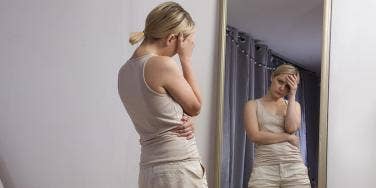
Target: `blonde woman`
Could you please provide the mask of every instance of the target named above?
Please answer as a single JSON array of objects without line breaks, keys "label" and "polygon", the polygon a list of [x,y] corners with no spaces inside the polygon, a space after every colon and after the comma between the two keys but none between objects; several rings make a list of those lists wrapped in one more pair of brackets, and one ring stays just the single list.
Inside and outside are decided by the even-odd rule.
[{"label": "blonde woman", "polygon": [[[132,56],[119,71],[118,89],[122,101],[133,122],[136,129],[140,136],[141,149],[139,183],[139,188],[206,188],[207,186],[204,170],[200,162],[200,157],[192,131],[192,126],[186,123],[182,124],[181,119],[190,122],[189,117],[199,115],[202,101],[199,89],[193,73],[191,63],[195,32],[195,25],[189,13],[178,4],[174,2],[167,2],[159,5],[148,14],[143,32],[133,33],[130,38],[130,43],[135,44],[142,41]],[[178,68],[178,64],[170,57],[178,54],[182,71]]]},{"label": "blonde woman", "polygon": [[[271,77],[271,85],[266,95],[261,98],[247,102],[244,109],[244,117],[246,133],[255,144],[255,155],[254,164],[248,186],[250,188],[271,187],[294,188],[309,188],[310,186],[307,169],[302,159],[299,148],[299,140],[295,133],[300,127],[301,121],[301,110],[300,105],[295,99],[299,81],[299,72],[294,66],[285,64],[276,68]],[[283,99],[287,96],[288,100]]]}]

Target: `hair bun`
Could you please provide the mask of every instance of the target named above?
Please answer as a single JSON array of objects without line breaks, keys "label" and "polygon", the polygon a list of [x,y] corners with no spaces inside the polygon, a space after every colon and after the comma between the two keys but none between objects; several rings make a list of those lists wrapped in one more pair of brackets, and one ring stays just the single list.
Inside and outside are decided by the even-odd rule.
[{"label": "hair bun", "polygon": [[145,34],[143,33],[145,32],[132,32],[130,35],[129,42],[133,45],[139,42],[143,39],[144,39]]}]

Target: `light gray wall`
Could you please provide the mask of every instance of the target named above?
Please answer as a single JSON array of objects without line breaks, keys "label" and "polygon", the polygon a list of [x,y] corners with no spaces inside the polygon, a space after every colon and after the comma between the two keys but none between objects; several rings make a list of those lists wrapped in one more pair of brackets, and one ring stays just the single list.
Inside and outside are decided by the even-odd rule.
[{"label": "light gray wall", "polygon": [[[123,125],[125,128],[126,141],[124,144],[124,148],[127,153],[125,157],[125,162],[126,166],[124,178],[126,183],[126,187],[138,187],[137,179],[138,181],[139,163],[140,148],[139,141],[139,137],[133,126],[133,125],[128,115],[124,109],[122,109],[121,113],[124,114],[125,120]],[[124,40],[126,55],[125,54],[126,59],[122,64],[132,55],[135,48],[135,46],[131,46],[129,42],[128,43],[130,33],[133,32],[132,27],[134,20],[133,11],[134,13],[133,6],[133,1],[127,0],[126,3],[126,16],[125,18],[126,22],[125,26],[127,31],[124,33],[125,41]]]},{"label": "light gray wall", "polygon": [[[137,187],[138,163],[140,150],[137,135],[129,118],[120,102],[117,92],[117,71],[130,55],[133,49],[127,42],[129,32],[142,29],[146,14],[161,1],[112,0],[108,1],[100,0],[87,1],[81,0],[54,1],[40,0],[31,1],[21,0],[2,0],[0,4],[0,90],[0,176],[6,188],[57,188],[61,187],[80,188],[113,187],[111,188]],[[204,98],[202,113],[196,122],[197,126],[196,135],[200,152],[209,171],[209,183],[213,182],[214,155],[216,116],[216,77],[217,1],[178,1],[192,13],[199,26],[193,65],[198,77]]]},{"label": "light gray wall", "polygon": [[375,98],[376,87],[374,82],[376,79],[375,49],[376,39],[375,35],[376,31],[376,27],[371,23],[376,16],[376,2],[373,0],[366,0],[359,2],[348,0],[333,0],[333,7],[331,53],[330,76],[330,90],[328,144],[328,188],[374,188],[376,176],[376,149],[375,145],[376,141],[376,115],[376,96]]},{"label": "light gray wall", "polygon": [[102,1],[98,0],[88,1],[55,1],[39,0],[33,1],[14,0],[10,1],[1,1],[1,6],[0,79],[1,86],[0,99],[1,106],[0,113],[0,157],[2,165],[0,170],[5,186],[11,188],[74,187],[125,187],[127,149],[125,144],[127,140],[126,124],[130,121],[124,118],[123,108],[117,95],[117,70],[124,61],[125,42],[125,3],[120,0]]}]

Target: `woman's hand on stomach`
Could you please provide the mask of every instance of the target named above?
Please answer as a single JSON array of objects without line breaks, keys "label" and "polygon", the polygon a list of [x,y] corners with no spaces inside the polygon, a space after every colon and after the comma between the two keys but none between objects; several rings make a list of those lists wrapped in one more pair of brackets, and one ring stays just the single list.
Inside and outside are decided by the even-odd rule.
[{"label": "woman's hand on stomach", "polygon": [[177,133],[178,136],[181,137],[186,137],[187,140],[189,140],[193,138],[194,136],[194,128],[193,119],[192,117],[185,114],[184,114],[182,119],[181,120],[181,125],[176,126],[175,128],[171,130],[172,132]]}]

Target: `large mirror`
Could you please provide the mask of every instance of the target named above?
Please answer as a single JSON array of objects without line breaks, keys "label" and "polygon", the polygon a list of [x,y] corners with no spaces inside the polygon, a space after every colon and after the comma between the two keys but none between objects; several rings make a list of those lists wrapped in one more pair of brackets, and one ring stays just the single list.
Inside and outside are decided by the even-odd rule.
[{"label": "large mirror", "polygon": [[277,1],[265,0],[222,0],[220,26],[221,31],[220,54],[219,113],[216,179],[217,187],[226,188],[271,187],[326,187],[327,121],[328,97],[328,83],[331,0],[281,0]]}]

